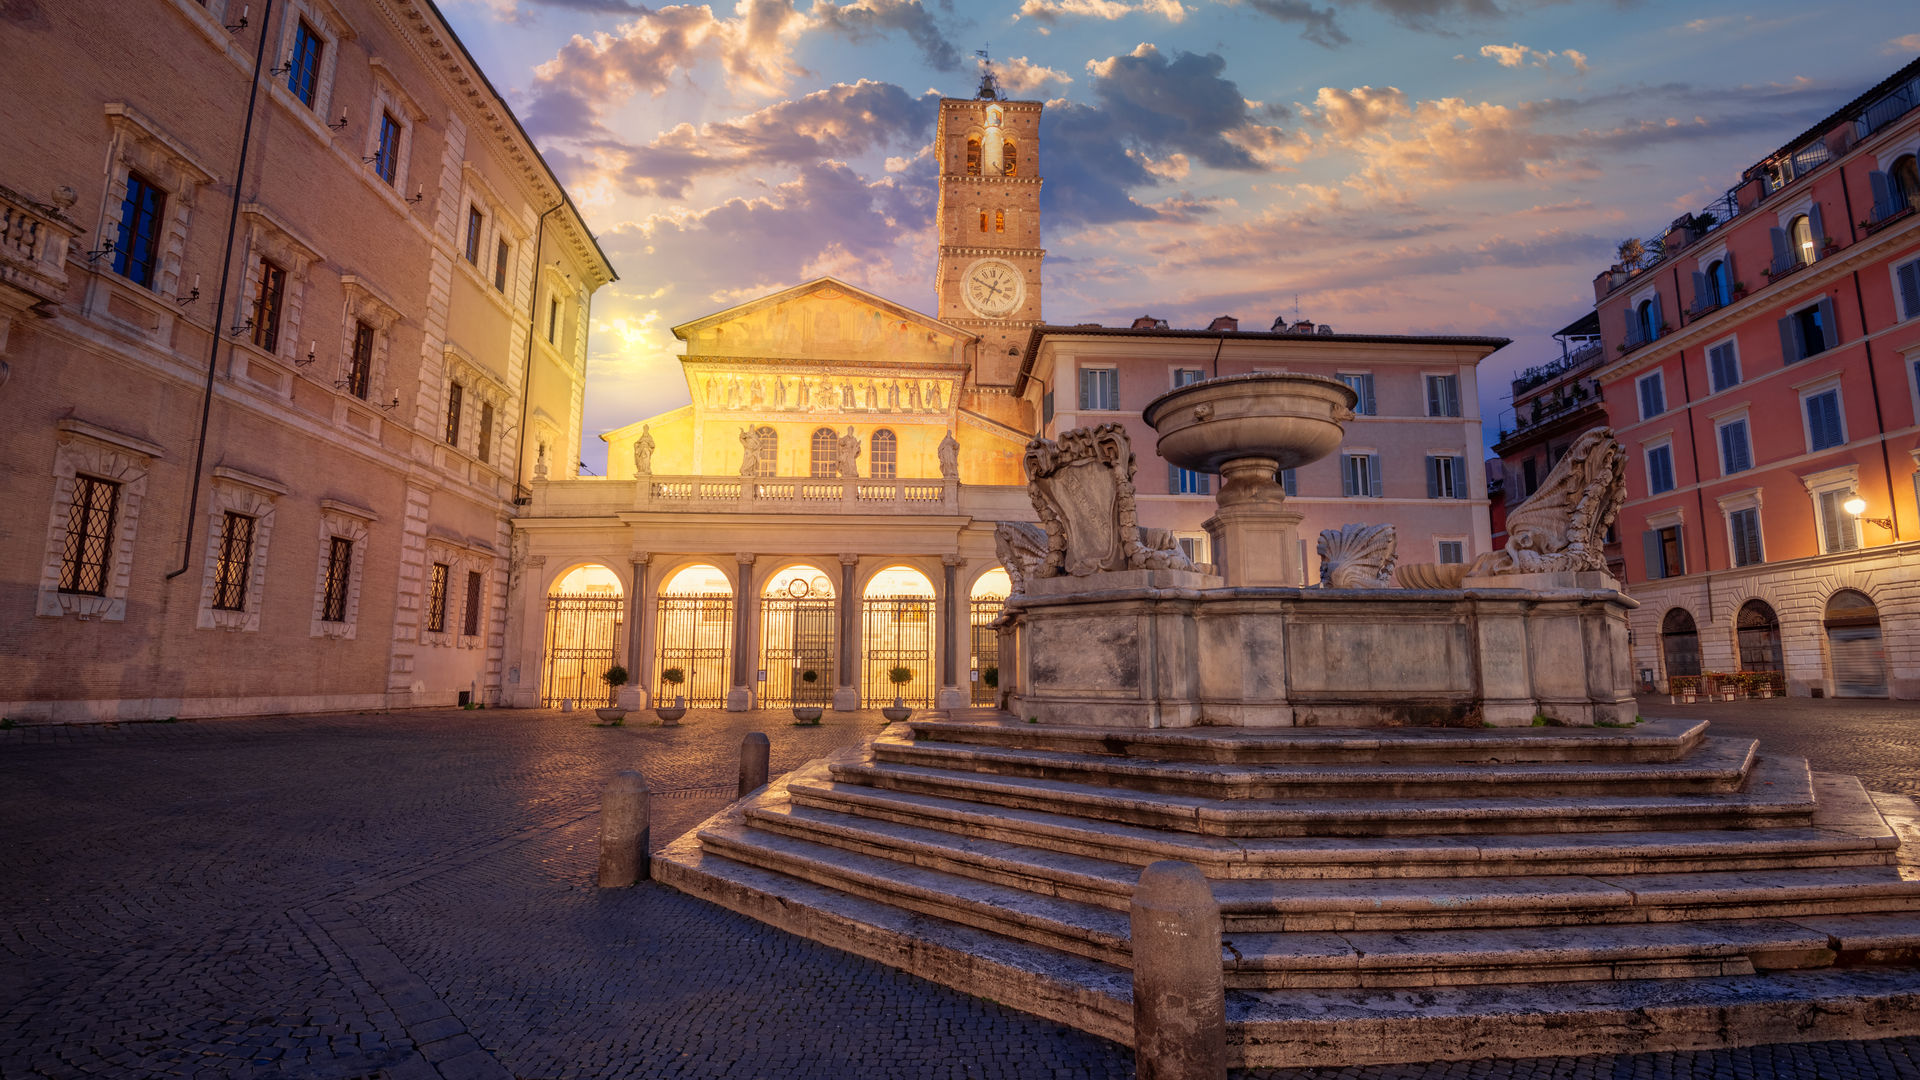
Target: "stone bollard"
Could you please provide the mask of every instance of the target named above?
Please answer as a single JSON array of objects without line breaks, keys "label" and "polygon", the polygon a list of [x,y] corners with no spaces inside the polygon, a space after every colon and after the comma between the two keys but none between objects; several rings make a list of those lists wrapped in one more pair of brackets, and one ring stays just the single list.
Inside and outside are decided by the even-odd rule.
[{"label": "stone bollard", "polygon": [[1226,1074],[1225,1007],[1219,907],[1204,876],[1192,864],[1171,860],[1152,863],[1140,875],[1130,906],[1133,974],[1134,1038],[1137,1080],[1224,1080]]},{"label": "stone bollard", "polygon": [[623,770],[614,775],[603,790],[601,809],[599,883],[600,887],[625,887],[649,877],[649,792],[643,776],[638,770]]},{"label": "stone bollard", "polygon": [[744,797],[751,792],[766,785],[769,779],[770,744],[766,734],[759,732],[750,732],[743,737],[740,763],[738,797]]}]

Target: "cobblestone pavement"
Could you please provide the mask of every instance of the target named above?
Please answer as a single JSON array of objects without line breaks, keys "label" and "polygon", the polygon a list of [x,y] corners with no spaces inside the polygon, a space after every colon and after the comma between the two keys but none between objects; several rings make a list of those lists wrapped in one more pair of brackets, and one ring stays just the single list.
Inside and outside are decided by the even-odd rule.
[{"label": "cobblestone pavement", "polygon": [[[653,788],[653,843],[661,846],[731,798],[741,734],[766,731],[776,773],[879,731],[878,716],[834,714],[819,728],[792,727],[785,714],[691,713],[684,727],[595,727],[579,712],[445,712],[0,730],[0,1077],[310,1077],[322,1080],[554,1080],[575,1077],[1066,1078],[1131,1076],[1131,1054],[1119,1046],[800,940],[651,883],[623,891],[593,888],[596,792],[614,769],[641,767]],[[1387,1080],[1469,1077],[1920,1077],[1920,1038],[1692,1053],[1339,1069],[1246,1071],[1245,1079],[1347,1077]],[[1844,702],[1763,702],[1711,714],[1727,731],[1751,724],[1770,741],[1859,761],[1876,789],[1913,791],[1920,783],[1912,747],[1920,710]]]}]

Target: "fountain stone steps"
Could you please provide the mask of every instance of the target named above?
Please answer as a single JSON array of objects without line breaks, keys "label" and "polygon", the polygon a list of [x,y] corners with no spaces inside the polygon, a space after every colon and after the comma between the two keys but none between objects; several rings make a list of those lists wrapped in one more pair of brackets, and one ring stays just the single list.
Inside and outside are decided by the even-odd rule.
[{"label": "fountain stone steps", "polygon": [[1757,740],[1706,737],[1682,760],[1670,762],[1559,762],[1507,764],[1407,763],[1281,763],[1255,764],[1138,760],[1107,755],[926,741],[888,732],[872,742],[873,761],[986,775],[1058,780],[1110,788],[1249,800],[1296,798],[1396,799],[1454,795],[1470,797],[1551,793],[1558,796],[1599,795],[1628,791],[1638,794],[1705,794],[1739,790],[1755,757]]}]

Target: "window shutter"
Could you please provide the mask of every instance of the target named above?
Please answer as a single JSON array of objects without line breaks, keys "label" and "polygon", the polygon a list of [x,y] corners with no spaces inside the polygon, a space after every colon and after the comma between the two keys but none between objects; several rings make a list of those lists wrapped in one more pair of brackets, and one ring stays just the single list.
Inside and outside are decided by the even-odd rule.
[{"label": "window shutter", "polygon": [[1803,359],[1804,355],[1801,349],[1798,332],[1791,316],[1778,320],[1778,324],[1783,364],[1791,364]]},{"label": "window shutter", "polygon": [[1733,253],[1729,251],[1722,256],[1728,291],[1727,296],[1730,303],[1734,283],[1738,280]]},{"label": "window shutter", "polygon": [[1811,205],[1809,213],[1809,219],[1813,241],[1816,247],[1823,247],[1827,236],[1824,230],[1820,203],[1816,202]]},{"label": "window shutter", "polygon": [[1440,380],[1435,376],[1427,376],[1426,381],[1428,403],[1428,416],[1434,416],[1443,415],[1440,406]]},{"label": "window shutter", "polygon": [[1179,473],[1179,468],[1171,463],[1168,463],[1168,484],[1167,489],[1170,494],[1180,494]]},{"label": "window shutter", "polygon": [[1469,497],[1468,483],[1464,456],[1455,456],[1451,458],[1454,487],[1453,498],[1464,499]]},{"label": "window shutter", "polygon": [[[1373,375],[1369,373],[1363,376],[1363,395],[1364,415],[1377,415]],[[1913,310],[1920,310],[1920,300],[1913,305]]]},{"label": "window shutter", "polygon": [[1426,459],[1427,489],[1427,497],[1432,500],[1441,497],[1440,473],[1442,459],[1429,455]]},{"label": "window shutter", "polygon": [[1875,220],[1883,219],[1891,215],[1895,209],[1892,185],[1887,174],[1880,171],[1870,171],[1869,180],[1873,203],[1873,215]]},{"label": "window shutter", "polygon": [[1805,404],[1808,427],[1809,450],[1817,450],[1825,446],[1827,442],[1824,424],[1824,412],[1821,408],[1817,397],[1807,398]]},{"label": "window shutter", "polygon": [[1280,480],[1286,496],[1297,496],[1297,474],[1294,468],[1280,470]]},{"label": "window shutter", "polygon": [[1369,494],[1374,497],[1380,497],[1382,493],[1382,479],[1379,455],[1370,453],[1367,457],[1370,488]]},{"label": "window shutter", "polygon": [[1769,229],[1769,234],[1773,255],[1772,271],[1777,274],[1783,272],[1793,265],[1792,253],[1785,231],[1777,227]]},{"label": "window shutter", "polygon": [[1697,313],[1704,310],[1708,307],[1710,299],[1707,275],[1700,271],[1695,271],[1691,274],[1694,300],[1691,311]]},{"label": "window shutter", "polygon": [[1684,528],[1677,524],[1671,527],[1674,539],[1675,564],[1668,568],[1669,576],[1681,576],[1686,573],[1685,564],[1686,560],[1685,551]]},{"label": "window shutter", "polygon": [[1823,296],[1817,305],[1822,329],[1825,339],[1825,347],[1829,349],[1837,347],[1840,341],[1834,309],[1831,298]]},{"label": "window shutter", "polygon": [[1656,339],[1661,332],[1661,328],[1666,325],[1664,317],[1661,297],[1657,294],[1652,298],[1651,317],[1652,324],[1649,330],[1649,339]]},{"label": "window shutter", "polygon": [[1920,259],[1900,266],[1896,271],[1903,308],[1903,317],[1908,319],[1920,317]]},{"label": "window shutter", "polygon": [[1356,494],[1357,479],[1356,470],[1356,459],[1352,456],[1348,456],[1343,459],[1342,468],[1342,495],[1350,498]]},{"label": "window shutter", "polygon": [[1840,506],[1840,492],[1829,491],[1820,493],[1819,504],[1824,552],[1833,552],[1843,550],[1838,518],[1842,510]]},{"label": "window shutter", "polygon": [[1660,539],[1657,530],[1646,530],[1643,534],[1643,548],[1646,575],[1649,580],[1656,580],[1667,576],[1662,561]]}]

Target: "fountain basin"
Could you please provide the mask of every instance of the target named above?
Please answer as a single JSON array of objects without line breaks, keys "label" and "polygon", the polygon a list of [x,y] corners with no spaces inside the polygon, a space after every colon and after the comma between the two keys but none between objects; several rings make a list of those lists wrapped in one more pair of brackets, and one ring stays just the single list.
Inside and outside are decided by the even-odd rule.
[{"label": "fountain basin", "polygon": [[1144,420],[1158,432],[1157,452],[1165,459],[1185,469],[1218,474],[1227,462],[1253,458],[1275,461],[1277,469],[1295,468],[1326,456],[1340,446],[1344,422],[1353,418],[1358,394],[1337,379],[1315,375],[1282,372],[1221,377],[1179,387],[1151,401],[1144,410]]}]

